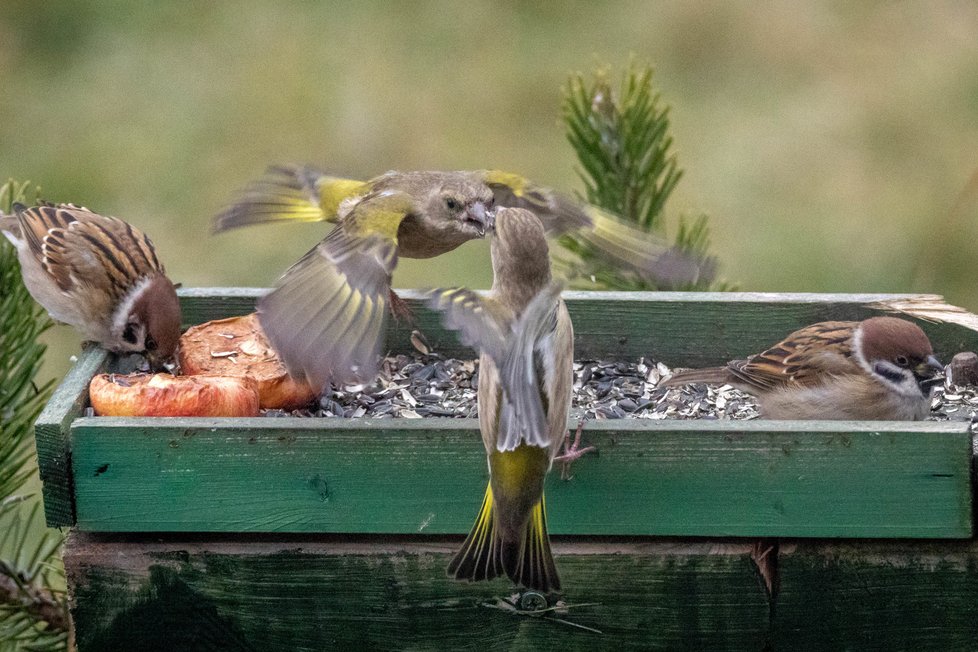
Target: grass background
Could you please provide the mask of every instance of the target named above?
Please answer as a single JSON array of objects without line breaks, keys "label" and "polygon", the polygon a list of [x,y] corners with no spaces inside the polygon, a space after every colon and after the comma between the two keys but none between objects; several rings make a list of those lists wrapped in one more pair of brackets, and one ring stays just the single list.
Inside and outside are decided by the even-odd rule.
[{"label": "grass background", "polygon": [[[655,64],[664,101],[671,105],[676,152],[686,173],[666,212],[709,212],[722,275],[749,291],[936,292],[978,311],[972,244],[978,234],[978,5],[967,0],[908,3],[803,1],[722,3],[569,1],[548,3],[494,2],[169,2],[5,0],[0,6],[0,175],[36,181],[50,200],[69,201],[127,219],[151,234],[174,280],[189,285],[269,285],[326,230],[320,225],[261,227],[210,238],[209,218],[241,186],[273,162],[312,162],[337,173],[366,177],[391,169],[505,168],[563,189],[578,189],[574,160],[558,119],[562,87],[569,73],[609,62],[620,70],[631,56]],[[403,261],[394,286],[462,283],[485,287],[490,279],[486,244],[479,241],[435,261]],[[69,328],[52,329],[46,375],[62,375],[79,343]]]}]

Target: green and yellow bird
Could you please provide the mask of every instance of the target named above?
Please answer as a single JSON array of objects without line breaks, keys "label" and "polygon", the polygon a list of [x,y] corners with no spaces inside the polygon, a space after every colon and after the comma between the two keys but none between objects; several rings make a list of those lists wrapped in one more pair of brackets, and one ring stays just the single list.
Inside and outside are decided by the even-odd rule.
[{"label": "green and yellow bird", "polygon": [[481,510],[467,539],[449,564],[448,575],[461,580],[486,580],[505,575],[517,584],[546,593],[561,589],[549,541],[544,500],[544,480],[565,437],[573,378],[573,328],[558,285],[552,281],[543,224],[533,213],[520,209],[503,209],[497,214],[491,245],[494,279],[491,293],[484,298],[466,289],[437,291],[429,305],[444,312],[445,325],[460,332],[460,339],[480,351],[478,410],[481,434],[487,454],[490,479]]},{"label": "green and yellow bird", "polygon": [[451,251],[466,241],[483,237],[491,225],[496,208],[515,207],[531,210],[549,236],[575,232],[619,265],[648,278],[680,283],[690,281],[700,272],[697,262],[672,250],[647,233],[593,207],[577,202],[514,174],[494,170],[442,172],[434,171],[388,172],[367,182],[329,176],[311,167],[275,166],[246,188],[235,202],[215,217],[215,232],[251,224],[286,221],[328,221],[337,227],[281,278],[276,289],[258,303],[259,318],[271,341],[293,375],[306,378],[313,386],[324,387],[328,382],[343,383],[369,382],[375,376],[386,312],[403,307],[390,289],[390,278],[399,257],[429,258]]}]

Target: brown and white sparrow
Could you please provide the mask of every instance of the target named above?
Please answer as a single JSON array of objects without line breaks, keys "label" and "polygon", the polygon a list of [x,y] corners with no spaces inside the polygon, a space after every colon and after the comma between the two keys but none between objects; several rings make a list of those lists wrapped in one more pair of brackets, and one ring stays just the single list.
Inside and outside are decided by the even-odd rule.
[{"label": "brown and white sparrow", "polygon": [[399,257],[429,258],[451,251],[467,241],[483,237],[491,226],[496,207],[522,207],[532,211],[550,236],[575,231],[619,263],[652,277],[673,277],[676,282],[688,281],[687,275],[698,273],[698,265],[664,246],[647,233],[592,207],[588,207],[514,174],[497,171],[391,171],[366,182],[332,177],[310,167],[282,166],[270,168],[264,177],[248,186],[236,202],[214,218],[216,232],[251,224],[285,221],[329,221],[338,226],[280,279],[275,290],[258,303],[262,327],[291,372],[319,389],[331,381],[337,384],[367,382],[375,376],[387,311],[403,312],[403,306],[390,290],[390,277]]},{"label": "brown and white sparrow", "polygon": [[660,385],[672,386],[690,383],[728,384],[757,396],[763,417],[778,419],[920,420],[928,414],[931,391],[943,378],[943,367],[934,356],[931,343],[923,331],[914,323],[894,317],[875,317],[859,322],[820,322],[796,331],[775,346],[746,360],[733,361],[722,367],[679,372]]},{"label": "brown and white sparrow", "polygon": [[561,588],[547,533],[543,482],[564,439],[573,379],[573,328],[558,285],[552,282],[543,224],[533,213],[520,209],[502,209],[498,214],[491,243],[494,278],[491,293],[484,298],[467,289],[437,291],[430,302],[433,308],[443,311],[447,327],[460,331],[461,339],[481,351],[478,394],[479,423],[491,475],[481,510],[468,537],[449,564],[449,576],[464,580],[488,580],[504,574],[517,584],[546,593]]},{"label": "brown and white sparrow", "polygon": [[0,229],[17,250],[25,285],[32,296],[55,320],[73,326],[85,340],[97,342],[110,351],[121,353],[137,352],[145,354],[152,366],[157,367],[173,357],[180,337],[181,311],[174,285],[166,276],[152,243],[144,233],[122,220],[102,215],[72,204],[44,204],[29,208],[15,203],[15,215],[0,215]]}]

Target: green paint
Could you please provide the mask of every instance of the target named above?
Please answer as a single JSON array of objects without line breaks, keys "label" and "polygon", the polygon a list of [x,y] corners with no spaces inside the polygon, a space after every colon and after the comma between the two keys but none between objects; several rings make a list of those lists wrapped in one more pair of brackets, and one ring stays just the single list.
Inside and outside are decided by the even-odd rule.
[{"label": "green paint", "polygon": [[[485,481],[485,467],[474,422],[427,420],[422,424],[359,420],[343,426],[334,421],[201,421],[150,419],[81,421],[74,443],[68,429],[86,404],[88,379],[113,361],[96,348],[84,351],[37,421],[36,436],[49,526],[73,525],[76,482],[82,527],[107,530],[340,531],[456,532],[468,529]],[[863,440],[854,452],[801,434],[799,455],[781,461],[776,450],[793,451],[795,426],[769,423],[751,426],[638,422],[608,422],[587,427],[603,455],[579,462],[577,479],[564,485],[550,478],[554,531],[620,534],[753,534],[821,536],[967,536],[966,480],[962,474],[963,427],[947,426],[947,439],[919,424],[900,424],[897,441]],[[717,293],[616,293],[570,292],[565,295],[575,324],[577,357],[629,358],[648,354],[673,366],[716,364],[760,350],[802,325],[826,319],[861,319],[880,312],[870,305],[911,295],[853,295]],[[203,288],[180,290],[186,324],[251,312],[263,290],[255,288]],[[422,303],[418,291],[403,291],[429,341],[445,355],[471,355]],[[978,350],[978,333],[956,325],[921,323],[944,358],[962,349]],[[714,471],[710,439],[731,434],[726,428],[771,437],[758,451],[723,443],[722,473]],[[592,503],[628,507],[618,524],[578,516]],[[388,350],[410,351],[408,327],[390,324]],[[411,491],[431,477],[433,488],[415,497],[389,499],[393,491]],[[840,438],[867,428],[836,423],[829,427]],[[915,432],[929,432],[941,442],[935,447],[913,440]],[[932,497],[919,511],[911,506],[921,491]],[[242,432],[256,439],[249,449],[240,445]],[[458,498],[472,495],[471,510],[458,506]],[[72,445],[79,471],[72,472]],[[684,461],[670,452],[681,451],[690,458]],[[819,480],[806,470],[819,467]],[[621,454],[609,452],[623,441]]]},{"label": "green paint", "polygon": [[942,542],[938,543],[904,542],[872,542],[841,544],[802,542],[781,551],[780,562],[781,588],[776,607],[776,625],[773,631],[774,648],[781,650],[866,650],[870,649],[973,650],[978,646],[978,542]]},{"label": "green paint", "polygon": [[[515,591],[506,580],[467,585],[446,578],[444,570],[456,542],[427,543],[362,540],[353,543],[303,539],[250,543],[124,541],[104,544],[90,535],[75,534],[67,548],[66,565],[75,589],[75,619],[80,651],[122,649],[252,649],[231,645],[240,639],[259,650],[387,649],[408,650],[594,650],[614,645],[618,649],[662,649],[761,650],[769,628],[769,609],[745,545],[729,545],[719,555],[713,545],[660,543],[554,546],[565,588],[561,598],[568,603],[598,603],[568,609],[560,618],[603,632],[599,634],[547,619],[522,615],[492,606]],[[181,627],[209,635],[190,647],[163,647],[163,643],[182,636]]]},{"label": "green paint", "polygon": [[[934,423],[645,421],[592,421],[585,428],[586,439],[601,451],[576,462],[571,482],[552,472],[547,480],[548,526],[553,534],[614,535],[867,537],[965,538],[971,535],[971,436],[965,423]],[[157,419],[81,418],[72,427],[78,526],[90,531],[338,532],[432,534],[467,533],[478,509],[487,479],[484,452],[475,420],[211,419]]]},{"label": "green paint", "polygon": [[75,364],[54,392],[35,423],[35,436],[40,476],[43,483],[43,494],[47,527],[60,527],[72,525],[75,521],[72,473],[70,457],[70,444],[69,427],[73,420],[81,415],[88,402],[88,384],[92,376],[102,371],[107,361],[107,352],[97,347],[89,346],[84,349]]},{"label": "green paint", "polygon": [[[903,294],[864,294],[657,292],[575,292],[563,293],[575,328],[575,345],[577,358],[636,358],[645,354],[673,366],[703,366],[719,364],[763,350],[794,330],[821,320],[859,320],[885,313],[873,306],[877,303],[923,296]],[[255,300],[266,291],[258,288],[196,288],[180,290],[187,325],[252,312]],[[397,290],[412,308],[417,324],[437,351],[450,355],[471,355],[471,351],[458,343],[455,334],[442,328],[439,314],[425,307],[420,290]],[[937,324],[915,320],[930,335],[938,355],[947,360],[960,350],[978,350],[978,332],[950,323]],[[413,325],[389,322],[387,350],[412,351],[409,339]]]}]

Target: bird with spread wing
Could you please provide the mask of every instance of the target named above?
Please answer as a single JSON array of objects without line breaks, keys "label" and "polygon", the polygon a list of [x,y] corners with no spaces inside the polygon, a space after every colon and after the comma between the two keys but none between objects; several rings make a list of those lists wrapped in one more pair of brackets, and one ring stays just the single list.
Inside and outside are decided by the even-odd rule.
[{"label": "bird with spread wing", "polygon": [[623,268],[668,285],[693,281],[702,269],[698,262],[664,245],[653,236],[609,214],[539,186],[515,174],[492,170],[443,172],[433,171],[388,172],[366,182],[334,177],[310,167],[276,166],[245,188],[235,202],[215,216],[214,229],[220,231],[251,224],[290,221],[328,221],[337,226],[279,280],[276,289],[258,303],[259,318],[272,343],[293,375],[306,378],[316,388],[328,384],[369,382],[376,374],[386,312],[404,313],[402,303],[390,289],[390,278],[399,257],[428,258],[447,253],[469,240],[483,237],[492,224],[496,210],[505,206],[531,210],[548,236],[573,233],[593,244],[596,250]]}]

